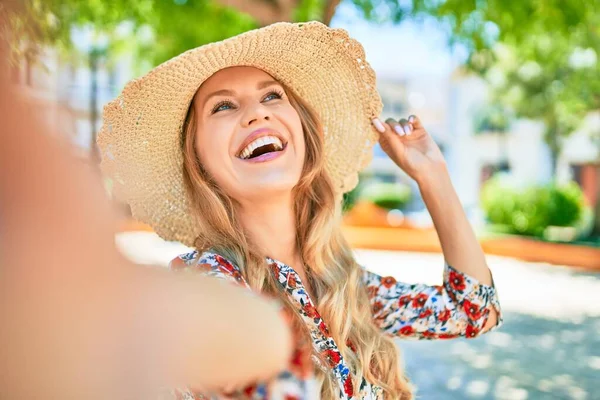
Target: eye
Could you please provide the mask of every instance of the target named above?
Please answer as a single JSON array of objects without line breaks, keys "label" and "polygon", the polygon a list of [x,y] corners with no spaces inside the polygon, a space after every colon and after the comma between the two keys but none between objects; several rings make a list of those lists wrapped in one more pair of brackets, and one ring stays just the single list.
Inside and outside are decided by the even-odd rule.
[{"label": "eye", "polygon": [[222,111],[220,108],[226,105],[232,105],[232,103],[228,101],[222,101],[218,103],[214,106],[214,107],[211,112],[211,114],[213,114],[217,112]]},{"label": "eye", "polygon": [[273,95],[280,99],[283,97],[283,93],[281,91],[277,90],[273,90],[269,92],[265,98],[265,99]]},{"label": "eye", "polygon": [[[228,106],[233,106],[233,104],[229,101],[227,99],[216,104],[214,108],[212,109],[211,113],[213,114],[217,112],[227,110],[225,109],[221,109],[221,107]],[[278,90],[270,90],[272,91],[268,92],[264,99],[268,99],[269,97],[274,96],[280,100],[283,96],[283,92],[282,92]]]}]

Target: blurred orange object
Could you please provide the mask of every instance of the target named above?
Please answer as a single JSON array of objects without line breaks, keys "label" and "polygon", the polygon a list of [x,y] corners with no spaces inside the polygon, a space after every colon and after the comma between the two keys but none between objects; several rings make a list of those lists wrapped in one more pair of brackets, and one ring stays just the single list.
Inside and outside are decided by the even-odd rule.
[{"label": "blurred orange object", "polygon": [[153,228],[144,223],[137,221],[133,219],[123,219],[118,222],[117,229],[118,232],[125,232],[138,231],[153,232]]}]

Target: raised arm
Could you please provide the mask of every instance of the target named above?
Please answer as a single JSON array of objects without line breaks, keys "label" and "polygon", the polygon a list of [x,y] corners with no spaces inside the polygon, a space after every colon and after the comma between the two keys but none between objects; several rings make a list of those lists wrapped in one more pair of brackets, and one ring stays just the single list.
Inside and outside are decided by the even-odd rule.
[{"label": "raised arm", "polygon": [[[491,273],[486,263],[484,255],[452,184],[445,160],[439,148],[415,115],[399,121],[389,118],[383,123],[376,118],[373,122],[380,135],[379,139],[382,148],[398,166],[417,182],[424,201],[431,216],[439,238],[446,262],[445,283],[439,288],[415,285],[396,287],[396,292],[407,292],[411,297],[416,295],[423,299],[433,299],[428,311],[447,311],[454,316],[454,322],[445,324],[447,329],[454,325],[453,334],[465,334],[469,328],[469,336],[484,331],[501,323],[499,304],[494,290]],[[421,313],[420,322],[427,322],[433,330],[440,329],[439,319],[431,319],[426,310]],[[453,287],[449,284],[455,281],[465,283],[465,288],[460,290],[461,284]],[[442,313],[442,319],[446,318],[448,314]],[[413,315],[405,310],[415,322]],[[427,331],[424,326],[418,329]],[[489,307],[494,302],[496,307]],[[438,305],[441,299],[443,306]],[[457,314],[458,310],[464,314]],[[377,279],[366,279],[372,281]]]},{"label": "raised arm", "polygon": [[[390,276],[383,277],[365,270],[363,277],[373,311],[374,322],[387,334],[397,336],[421,339],[448,339],[458,337],[474,338],[482,333],[492,312],[500,316],[500,307],[495,288],[481,283],[474,278],[461,272],[445,263],[442,285],[433,286],[422,284],[410,284],[398,281]],[[501,317],[496,319],[494,327],[500,326]]]}]

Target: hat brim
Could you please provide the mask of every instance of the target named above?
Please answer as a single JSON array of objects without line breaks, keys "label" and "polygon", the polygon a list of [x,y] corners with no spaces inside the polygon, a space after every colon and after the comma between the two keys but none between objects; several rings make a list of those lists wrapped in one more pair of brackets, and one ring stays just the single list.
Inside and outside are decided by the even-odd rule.
[{"label": "hat brim", "polygon": [[338,193],[344,193],[354,188],[358,181],[358,172],[368,164],[372,156],[372,148],[379,137],[370,120],[380,114],[382,107],[381,99],[376,89],[375,73],[365,59],[364,49],[359,42],[351,38],[345,30],[330,28],[316,20],[305,23],[277,23],[187,51],[158,66],[142,77],[129,82],[119,96],[104,107],[103,124],[97,140],[102,155],[101,168],[106,176],[112,179],[114,196],[130,205],[134,218],[151,226],[159,236],[167,240],[175,240],[192,247],[199,230],[190,214],[183,182],[183,158],[180,145],[183,123],[192,98],[201,84],[220,69],[235,66],[252,66],[263,70],[288,87],[314,108],[319,115],[324,128],[326,165]]}]

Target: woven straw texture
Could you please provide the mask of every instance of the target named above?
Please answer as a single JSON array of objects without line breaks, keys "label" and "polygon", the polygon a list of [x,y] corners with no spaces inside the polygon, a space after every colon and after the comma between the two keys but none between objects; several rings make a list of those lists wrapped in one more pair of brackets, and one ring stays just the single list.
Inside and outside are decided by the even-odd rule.
[{"label": "woven straw texture", "polygon": [[184,119],[193,96],[201,84],[218,70],[233,66],[252,66],[263,70],[290,88],[317,110],[324,127],[328,171],[340,194],[353,189],[358,181],[358,172],[368,164],[372,156],[372,148],[379,137],[370,120],[380,114],[382,107],[381,99],[376,89],[375,73],[366,61],[363,46],[342,29],[332,29],[317,21],[304,23],[279,22],[232,37],[187,51],[161,64],[142,77],[129,82],[119,96],[104,107],[103,124],[97,140],[101,154],[101,168],[104,175],[112,180],[114,197],[130,205],[134,218],[151,226],[161,238],[192,246],[199,232],[190,213],[184,189],[182,172],[183,160],[180,144]]}]

